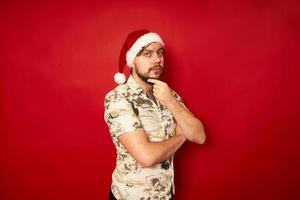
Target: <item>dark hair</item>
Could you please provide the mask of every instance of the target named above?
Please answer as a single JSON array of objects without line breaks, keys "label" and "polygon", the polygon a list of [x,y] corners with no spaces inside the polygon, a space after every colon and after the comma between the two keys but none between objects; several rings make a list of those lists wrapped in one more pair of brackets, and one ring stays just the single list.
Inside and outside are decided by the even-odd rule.
[{"label": "dark hair", "polygon": [[145,49],[146,48],[149,46],[150,46],[151,43],[148,44],[142,47],[140,51],[138,52],[136,56],[137,56],[137,57],[141,55]]}]

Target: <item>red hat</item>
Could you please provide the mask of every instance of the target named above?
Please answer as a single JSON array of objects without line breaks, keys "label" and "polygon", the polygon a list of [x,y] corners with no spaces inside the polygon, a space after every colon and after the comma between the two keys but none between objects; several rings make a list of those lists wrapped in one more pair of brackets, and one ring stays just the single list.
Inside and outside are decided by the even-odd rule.
[{"label": "red hat", "polygon": [[119,62],[119,72],[114,75],[114,79],[117,84],[121,84],[125,83],[126,79],[125,75],[123,71],[126,64],[129,68],[131,68],[135,58],[139,51],[145,46],[153,42],[158,42],[162,44],[164,47],[164,44],[160,36],[156,33],[148,31],[149,30],[138,30],[133,32],[128,35],[124,43],[120,53]]}]

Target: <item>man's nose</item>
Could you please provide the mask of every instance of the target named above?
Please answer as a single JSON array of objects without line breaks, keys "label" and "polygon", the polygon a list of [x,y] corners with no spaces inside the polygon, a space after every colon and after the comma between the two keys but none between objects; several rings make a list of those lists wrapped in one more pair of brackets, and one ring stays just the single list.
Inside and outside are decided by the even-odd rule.
[{"label": "man's nose", "polygon": [[160,62],[162,58],[162,56],[161,56],[156,53],[155,52],[153,58],[153,62],[157,63],[155,62]]}]

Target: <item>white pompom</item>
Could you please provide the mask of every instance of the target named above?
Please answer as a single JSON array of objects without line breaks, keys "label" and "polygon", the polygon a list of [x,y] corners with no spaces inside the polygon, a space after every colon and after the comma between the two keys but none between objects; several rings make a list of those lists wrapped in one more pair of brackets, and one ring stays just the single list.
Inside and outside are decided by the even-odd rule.
[{"label": "white pompom", "polygon": [[121,84],[125,83],[126,79],[125,74],[121,73],[120,74],[119,72],[115,74],[114,77],[114,81],[118,84],[120,85]]}]

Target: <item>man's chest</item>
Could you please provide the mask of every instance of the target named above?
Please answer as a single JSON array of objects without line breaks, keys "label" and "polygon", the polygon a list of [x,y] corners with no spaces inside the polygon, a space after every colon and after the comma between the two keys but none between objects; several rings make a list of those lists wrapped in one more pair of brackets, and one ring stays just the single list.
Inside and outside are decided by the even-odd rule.
[{"label": "man's chest", "polygon": [[172,114],[167,108],[163,106],[158,102],[156,102],[145,96],[136,96],[136,97],[132,99],[132,106],[135,113],[139,119],[145,131],[148,135],[151,141],[160,141],[166,139],[167,139],[171,136],[174,135],[174,131],[176,127],[176,123],[174,118]]}]

